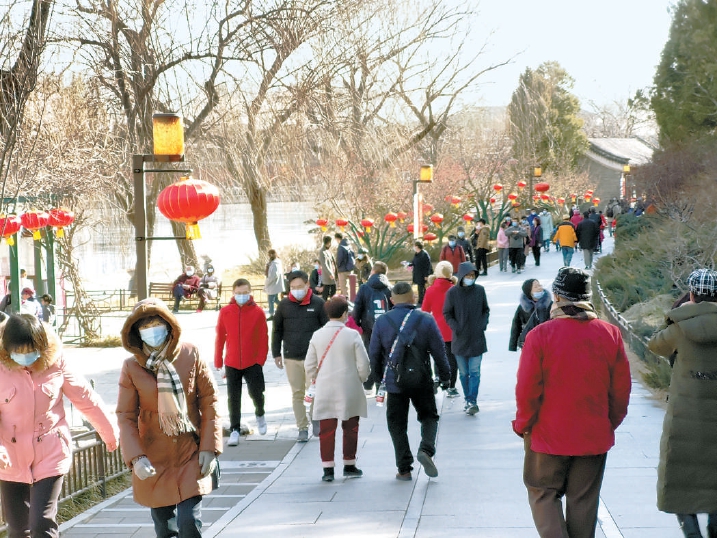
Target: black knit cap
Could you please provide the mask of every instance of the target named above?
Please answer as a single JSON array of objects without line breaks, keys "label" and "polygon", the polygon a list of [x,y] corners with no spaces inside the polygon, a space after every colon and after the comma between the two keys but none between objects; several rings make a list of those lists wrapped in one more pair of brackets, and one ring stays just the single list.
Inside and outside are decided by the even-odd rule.
[{"label": "black knit cap", "polygon": [[590,275],[581,269],[570,267],[562,267],[559,271],[553,283],[553,291],[554,295],[559,296],[565,299],[573,302],[584,301],[589,301],[591,297],[590,279]]}]

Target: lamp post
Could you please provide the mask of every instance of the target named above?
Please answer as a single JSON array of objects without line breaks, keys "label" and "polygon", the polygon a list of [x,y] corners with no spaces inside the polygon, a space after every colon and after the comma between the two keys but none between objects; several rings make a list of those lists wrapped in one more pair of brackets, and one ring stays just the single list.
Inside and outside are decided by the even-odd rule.
[{"label": "lamp post", "polygon": [[628,163],[623,166],[621,178],[620,183],[620,194],[623,199],[627,198],[627,190],[628,188],[627,183],[627,179],[630,174],[630,167]]},{"label": "lamp post", "polygon": [[529,189],[529,203],[532,199],[533,193],[533,181],[537,179],[539,180],[542,176],[542,169],[539,165],[533,168],[532,175],[530,176]]},{"label": "lamp post", "polygon": [[165,239],[147,237],[146,208],[146,195],[145,172],[162,172],[191,173],[191,170],[183,169],[159,170],[143,168],[145,162],[184,162],[184,137],[182,115],[174,113],[155,113],[153,117],[153,154],[134,154],[132,163],[134,184],[134,217],[136,252],[136,273],[137,297],[139,301],[148,297],[147,273],[148,269],[148,252],[147,241],[154,239]]},{"label": "lamp post", "polygon": [[413,180],[413,199],[414,211],[413,209],[414,218],[413,222],[414,226],[414,240],[417,240],[421,238],[423,234],[422,225],[422,197],[419,192],[418,187],[419,183],[431,183],[433,178],[433,165],[424,165],[420,167],[419,180]]}]

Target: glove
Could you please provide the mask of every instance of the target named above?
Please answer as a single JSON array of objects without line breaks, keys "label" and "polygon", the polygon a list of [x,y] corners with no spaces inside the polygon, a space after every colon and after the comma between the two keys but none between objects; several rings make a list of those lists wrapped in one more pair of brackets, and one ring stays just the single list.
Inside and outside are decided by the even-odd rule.
[{"label": "glove", "polygon": [[0,469],[4,470],[5,469],[12,466],[7,449],[3,446],[0,446]]},{"label": "glove", "polygon": [[151,464],[149,460],[146,456],[142,456],[134,463],[133,467],[133,471],[140,480],[145,480],[150,477],[156,475],[156,470]]},{"label": "glove", "polygon": [[447,381],[442,381],[440,382],[440,386],[441,390],[445,391],[449,389],[450,387],[450,380],[445,380]]},{"label": "glove", "polygon": [[215,454],[210,451],[200,451],[199,456],[200,473],[202,478],[206,477],[212,473],[215,469],[217,464]]}]

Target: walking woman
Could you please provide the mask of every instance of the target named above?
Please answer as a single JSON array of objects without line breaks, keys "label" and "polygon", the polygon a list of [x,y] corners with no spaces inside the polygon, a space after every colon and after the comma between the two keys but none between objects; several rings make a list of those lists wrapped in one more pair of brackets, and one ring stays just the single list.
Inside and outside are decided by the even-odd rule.
[{"label": "walking woman", "polygon": [[550,311],[553,303],[551,295],[549,291],[544,289],[537,279],[527,279],[523,284],[518,306],[513,319],[509,344],[509,351],[517,351],[518,348],[522,348],[528,332],[538,325],[550,319]]},{"label": "walking woman", "polygon": [[116,428],[113,420],[104,409],[101,398],[81,376],[75,374],[65,360],[60,339],[49,326],[40,322],[34,314],[12,315],[0,328],[2,332],[2,347],[0,351],[0,440],[0,491],[3,513],[8,525],[8,537],[15,538],[28,536],[37,537],[58,537],[57,507],[64,476],[70,469],[72,462],[71,438],[64,408],[64,396],[89,419],[111,452],[118,447]]},{"label": "walking woman", "polygon": [[509,239],[505,232],[508,227],[508,222],[504,221],[501,224],[497,233],[496,244],[499,256],[499,267],[501,272],[507,272],[509,252]]},{"label": "walking woman", "polygon": [[363,385],[370,373],[370,363],[360,333],[345,326],[348,316],[348,302],[344,296],[334,296],[324,306],[330,321],[313,334],[304,364],[307,376],[314,385],[313,419],[320,422],[319,439],[324,481],[331,482],[334,478],[334,465],[335,439],[338,421],[342,420],[343,440],[343,476],[347,478],[360,478],[364,472],[356,467],[356,456],[358,441],[359,417],[367,417],[367,405]]}]

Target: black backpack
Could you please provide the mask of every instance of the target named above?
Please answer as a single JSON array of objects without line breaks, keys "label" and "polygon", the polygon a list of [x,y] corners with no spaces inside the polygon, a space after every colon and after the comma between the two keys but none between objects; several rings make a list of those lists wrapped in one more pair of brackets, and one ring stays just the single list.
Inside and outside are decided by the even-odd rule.
[{"label": "black backpack", "polygon": [[614,214],[613,206],[609,206],[606,211],[606,215],[608,218],[612,218]]},{"label": "black backpack", "polygon": [[415,390],[432,386],[430,364],[425,360],[424,355],[413,343],[418,327],[414,327],[408,334],[400,330],[396,323],[389,317],[385,317],[398,332],[397,337],[398,341],[396,347],[403,346],[403,354],[398,356],[401,358],[396,363],[391,365],[395,375],[395,384],[402,391],[410,392]]}]

